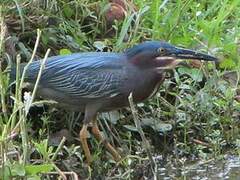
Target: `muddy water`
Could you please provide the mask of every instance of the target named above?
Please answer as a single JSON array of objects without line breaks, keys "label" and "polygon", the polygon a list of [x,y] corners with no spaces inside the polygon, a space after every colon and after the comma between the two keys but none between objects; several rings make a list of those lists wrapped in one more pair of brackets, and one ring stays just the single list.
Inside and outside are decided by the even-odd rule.
[{"label": "muddy water", "polygon": [[159,169],[160,174],[160,179],[168,180],[169,179],[180,179],[207,180],[209,179],[214,180],[219,180],[223,179],[236,180],[240,180],[240,156],[237,156],[227,155],[221,160],[213,160],[194,162],[189,163],[185,162],[181,167],[175,167],[171,164]]}]

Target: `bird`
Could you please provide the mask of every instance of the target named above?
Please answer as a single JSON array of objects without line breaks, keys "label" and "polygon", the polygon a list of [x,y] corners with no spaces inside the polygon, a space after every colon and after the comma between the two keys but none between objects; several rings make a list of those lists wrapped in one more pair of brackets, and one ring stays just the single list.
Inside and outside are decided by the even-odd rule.
[{"label": "bird", "polygon": [[[56,101],[62,107],[75,111],[84,113],[83,124],[79,134],[81,145],[85,155],[86,160],[89,165],[93,162],[87,141],[88,129],[91,124],[91,132],[94,137],[103,144],[110,153],[115,161],[120,161],[121,157],[118,151],[102,136],[98,127],[97,119],[97,115],[103,112],[107,112],[129,106],[128,96],[132,93],[133,103],[139,103],[153,96],[157,91],[164,80],[164,76],[167,69],[175,68],[180,61],[190,59],[216,62],[218,59],[212,55],[176,46],[164,41],[146,41],[127,49],[121,53],[109,52],[85,52],[75,53],[68,55],[61,55],[49,57],[45,63],[45,67],[42,72],[37,89],[37,96],[47,99]],[[41,64],[41,60],[36,60],[30,64],[26,72],[24,79],[28,89],[33,89]],[[12,68],[10,75],[12,80],[16,74],[16,68]],[[22,73],[25,64],[21,64],[20,68]]]}]

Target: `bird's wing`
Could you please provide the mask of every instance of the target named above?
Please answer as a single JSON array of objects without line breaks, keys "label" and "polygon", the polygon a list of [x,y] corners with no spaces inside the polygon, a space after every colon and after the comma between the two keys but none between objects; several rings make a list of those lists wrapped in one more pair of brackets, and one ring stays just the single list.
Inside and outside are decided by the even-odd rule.
[{"label": "bird's wing", "polygon": [[[59,56],[53,57],[48,59],[43,72],[41,76],[40,85],[42,87],[46,87],[63,93],[66,95],[75,97],[80,98],[95,98],[112,97],[117,95],[121,93],[120,88],[123,80],[122,75],[123,75],[124,67],[122,62],[121,55],[113,53],[79,53],[66,56]],[[40,66],[40,62],[37,61],[30,65],[29,69],[27,72],[27,76],[26,80],[33,83],[36,78]]]}]

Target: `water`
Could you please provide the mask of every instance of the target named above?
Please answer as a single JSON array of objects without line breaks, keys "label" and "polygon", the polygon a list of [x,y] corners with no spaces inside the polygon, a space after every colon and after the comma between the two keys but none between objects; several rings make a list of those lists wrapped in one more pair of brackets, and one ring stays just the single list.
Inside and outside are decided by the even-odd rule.
[{"label": "water", "polygon": [[178,167],[177,167],[171,163],[170,163],[163,168],[159,168],[159,173],[160,179],[166,180],[171,179],[182,179],[203,180],[209,180],[207,179],[216,180],[226,179],[233,180],[240,180],[240,157],[238,156],[227,155],[221,160],[215,160],[201,161],[188,163],[187,161],[182,164],[185,164]]}]

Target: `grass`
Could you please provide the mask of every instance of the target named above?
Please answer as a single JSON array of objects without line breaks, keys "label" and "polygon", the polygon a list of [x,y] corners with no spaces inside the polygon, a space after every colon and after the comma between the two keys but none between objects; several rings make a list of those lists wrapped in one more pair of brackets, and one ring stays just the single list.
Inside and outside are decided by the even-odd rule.
[{"label": "grass", "polygon": [[[40,0],[36,1],[17,0],[13,1],[4,1],[0,6],[0,49],[1,57],[16,63],[18,69],[20,61],[27,62],[34,57],[43,58],[49,47],[51,49],[48,56],[75,52],[103,50],[119,52],[139,42],[146,40],[165,40],[177,45],[210,52],[220,58],[222,62],[216,67],[212,64],[201,64],[199,68],[180,67],[168,73],[168,77],[155,97],[144,103],[137,106],[138,116],[141,121],[144,132],[151,146],[151,153],[159,168],[169,161],[176,164],[182,164],[184,159],[202,159],[221,158],[226,153],[230,153],[240,155],[240,125],[239,120],[240,104],[237,100],[239,93],[239,80],[240,74],[239,51],[240,23],[240,4],[238,0],[229,1],[225,0],[210,1],[206,0],[200,2],[189,0],[179,1],[138,0],[134,1],[137,11],[133,10],[133,6],[129,5],[126,18],[121,21],[115,21],[110,32],[104,15],[109,5],[106,1],[77,0],[67,1],[61,0],[46,1]],[[94,168],[89,170],[84,164],[84,156],[78,141],[73,137],[78,137],[78,133],[81,126],[80,120],[82,116],[77,113],[65,112],[51,107],[44,109],[43,113],[34,112],[34,107],[29,113],[28,108],[34,104],[40,105],[42,101],[31,99],[22,100],[21,95],[22,84],[21,77],[17,77],[17,82],[16,92],[11,95],[9,90],[8,73],[1,69],[0,76],[1,98],[0,131],[0,141],[1,179],[20,178],[46,178],[50,179],[58,176],[76,179],[76,173],[79,177],[104,178],[137,179],[144,175],[151,178],[153,174],[150,168],[149,159],[136,128],[130,111],[126,108],[119,113],[101,115],[100,126],[104,134],[109,134],[109,140],[116,145],[125,156],[121,163],[114,163],[104,149],[93,137],[89,139],[94,159]],[[62,134],[55,134],[64,127],[71,136],[66,140],[62,139]],[[36,34],[38,28],[42,31],[41,36]],[[14,43],[16,48],[11,48],[10,42]],[[6,66],[2,60],[1,67]],[[55,145],[52,141],[56,141]]]}]

